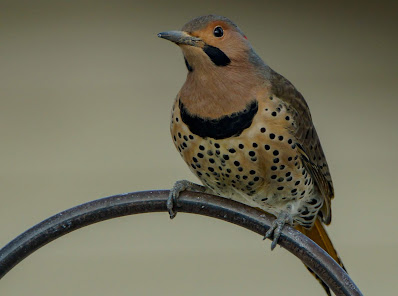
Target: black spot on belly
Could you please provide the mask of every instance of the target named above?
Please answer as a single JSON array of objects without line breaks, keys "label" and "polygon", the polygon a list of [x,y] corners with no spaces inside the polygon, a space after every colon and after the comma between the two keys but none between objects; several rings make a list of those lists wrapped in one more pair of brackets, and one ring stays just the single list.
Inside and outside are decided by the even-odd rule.
[{"label": "black spot on belly", "polygon": [[254,117],[258,110],[258,102],[255,100],[250,103],[243,111],[238,112],[215,119],[204,118],[191,114],[180,100],[179,103],[182,121],[187,125],[192,133],[204,138],[208,137],[216,139],[224,139],[229,137],[238,136],[251,125]]},{"label": "black spot on belly", "polygon": [[311,205],[315,205],[317,202],[317,200],[315,199],[313,199],[307,202],[307,203]]}]

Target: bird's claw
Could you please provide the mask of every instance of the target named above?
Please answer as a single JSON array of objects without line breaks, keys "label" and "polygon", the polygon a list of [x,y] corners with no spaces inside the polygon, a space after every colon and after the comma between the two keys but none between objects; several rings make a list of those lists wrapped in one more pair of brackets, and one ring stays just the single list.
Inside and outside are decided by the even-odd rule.
[{"label": "bird's claw", "polygon": [[273,239],[271,245],[271,251],[272,249],[273,251],[277,244],[283,228],[286,223],[293,224],[293,219],[291,215],[288,212],[282,211],[278,216],[276,220],[274,220],[271,226],[264,236],[263,240],[273,237]]},{"label": "bird's claw", "polygon": [[175,207],[179,207],[178,198],[181,192],[185,191],[186,190],[191,190],[197,192],[205,192],[205,187],[196,184],[186,180],[180,180],[175,183],[173,187],[170,191],[168,199],[166,204],[170,219],[173,219],[177,214]]},{"label": "bird's claw", "polygon": [[173,188],[170,192],[169,196],[167,200],[167,208],[170,218],[171,219],[172,219],[176,216],[177,212],[175,211],[174,210],[174,206],[179,206],[178,203],[178,198],[179,192],[178,192],[173,189],[175,189],[173,186]]}]

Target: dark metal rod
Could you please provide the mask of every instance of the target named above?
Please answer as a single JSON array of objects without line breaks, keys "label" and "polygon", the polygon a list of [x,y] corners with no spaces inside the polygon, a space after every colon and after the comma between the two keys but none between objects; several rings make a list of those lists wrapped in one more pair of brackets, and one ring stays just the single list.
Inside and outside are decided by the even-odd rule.
[{"label": "dark metal rod", "polygon": [[[70,232],[88,225],[113,218],[140,213],[155,212],[167,212],[166,205],[169,191],[146,191],[144,192],[136,192],[112,196],[100,199],[80,205],[57,214],[45,220],[24,232],[0,250],[0,279],[17,264],[36,250],[50,242]],[[348,275],[330,256],[311,240],[290,226],[285,226],[279,239],[278,244],[293,254],[316,273],[330,288],[337,295],[357,296],[363,295]],[[180,195],[178,211],[203,215],[220,219],[243,227],[262,235],[268,230],[274,218],[254,208],[223,198],[201,193],[185,192]]]}]

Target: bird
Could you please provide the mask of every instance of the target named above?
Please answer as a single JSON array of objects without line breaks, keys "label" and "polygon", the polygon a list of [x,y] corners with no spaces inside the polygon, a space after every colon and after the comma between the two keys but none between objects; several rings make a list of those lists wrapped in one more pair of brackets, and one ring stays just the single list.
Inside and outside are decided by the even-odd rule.
[{"label": "bird", "polygon": [[[167,207],[171,218],[175,217],[179,193],[185,190],[208,193],[237,201],[259,209],[276,217],[270,228],[265,234],[264,239],[272,238],[271,249],[275,248],[285,223],[291,225],[314,241],[345,269],[324,227],[331,223],[331,201],[334,197],[334,189],[328,165],[307,104],[303,96],[290,81],[275,71],[257,55],[246,36],[236,24],[226,17],[211,14],[194,18],[183,26],[181,30],[161,32],[157,36],[177,44],[182,51],[187,71],[186,80],[176,97],[172,108],[170,127],[173,142],[180,154],[191,170],[199,179],[203,185],[184,180],[177,181],[170,192]],[[329,296],[331,290],[312,272],[322,285]]]}]

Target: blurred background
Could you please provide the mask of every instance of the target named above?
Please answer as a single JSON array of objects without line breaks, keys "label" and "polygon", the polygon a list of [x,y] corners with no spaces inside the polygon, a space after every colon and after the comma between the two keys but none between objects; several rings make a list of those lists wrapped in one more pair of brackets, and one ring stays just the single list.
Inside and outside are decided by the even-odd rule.
[{"label": "blurred background", "polygon": [[[333,205],[333,221],[328,230],[351,276],[365,295],[394,294],[398,287],[397,189],[398,174],[397,67],[397,1],[328,2],[262,1],[1,1],[0,52],[0,133],[1,137],[0,170],[0,246],[4,245],[31,226],[56,213],[82,203],[117,193],[154,189],[169,189],[179,178],[197,181],[175,150],[169,134],[169,116],[173,100],[185,80],[186,71],[182,55],[177,46],[156,37],[157,32],[179,28],[193,17],[210,13],[222,14],[234,20],[246,34],[259,55],[273,68],[291,80],[304,95],[309,105],[331,169],[336,195]],[[270,253],[270,241],[263,242],[259,236],[231,224],[204,217],[181,213],[171,222],[165,212],[120,218],[90,226],[69,234],[45,246],[23,261],[0,281],[0,295],[322,295],[322,289],[297,259],[280,247]]]}]

